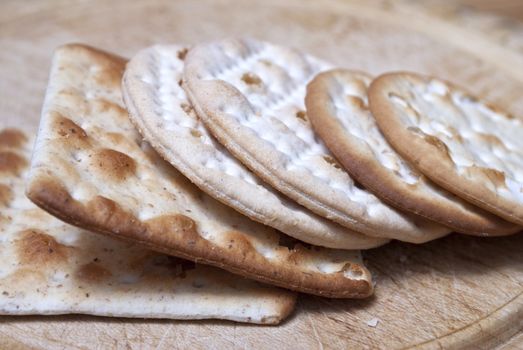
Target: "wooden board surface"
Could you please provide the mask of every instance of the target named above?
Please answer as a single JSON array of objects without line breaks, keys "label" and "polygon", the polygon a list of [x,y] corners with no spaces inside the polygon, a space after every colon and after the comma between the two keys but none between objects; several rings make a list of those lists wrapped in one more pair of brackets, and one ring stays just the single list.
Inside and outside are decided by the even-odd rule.
[{"label": "wooden board surface", "polygon": [[[471,90],[505,106],[516,115],[523,116],[523,29],[519,25],[492,17],[450,7],[438,6],[438,2],[390,1],[280,1],[276,0],[235,2],[231,0],[199,1],[65,1],[5,1],[0,2],[0,125],[21,126],[32,132],[36,130],[53,48],[67,42],[83,42],[128,56],[145,46],[161,42],[195,43],[225,36],[248,35],[300,48],[345,67],[362,69],[374,73],[395,69],[408,69],[435,74],[468,86]],[[301,295],[296,312],[288,321],[277,327],[254,326],[215,321],[180,322],[176,321],[115,319],[76,315],[49,317],[0,317],[0,347],[91,348],[258,348],[271,349],[294,348],[372,348],[395,349],[414,347],[431,349],[448,348],[523,348],[523,234],[514,237],[485,239],[454,235],[420,246],[396,242],[364,254],[377,283],[375,296],[367,300],[333,300]],[[377,320],[377,326],[368,325]]]}]

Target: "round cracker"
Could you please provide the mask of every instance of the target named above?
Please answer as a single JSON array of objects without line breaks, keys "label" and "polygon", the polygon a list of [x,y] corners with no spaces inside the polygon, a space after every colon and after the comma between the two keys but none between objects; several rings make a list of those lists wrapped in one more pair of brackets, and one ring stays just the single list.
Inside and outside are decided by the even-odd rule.
[{"label": "round cracker", "polygon": [[315,130],[340,162],[356,180],[383,200],[399,208],[441,223],[459,232],[478,235],[501,235],[514,233],[520,230],[519,226],[504,220],[465,201],[435,184],[404,160],[391,146],[380,131],[368,107],[367,90],[373,78],[366,73],[339,69],[319,74],[307,87],[306,104],[308,115]]},{"label": "round cracker", "polygon": [[293,237],[308,243],[337,249],[367,249],[385,244],[388,240],[383,238],[371,237],[350,230],[316,215],[284,197],[263,183],[232,156],[228,153],[226,149],[213,139],[198,118],[180,85],[183,66],[183,59],[188,49],[175,45],[159,45],[141,51],[128,63],[123,80],[123,95],[131,119],[146,140],[167,160],[201,189],[210,195],[254,220],[273,227]]},{"label": "round cracker", "polygon": [[413,215],[403,213],[388,206],[366,190],[359,188],[349,176],[336,162],[328,150],[314,134],[305,112],[304,101],[306,84],[317,73],[330,67],[327,63],[295,50],[250,39],[227,39],[197,46],[188,53],[184,70],[184,87],[201,119],[216,138],[239,160],[272,186],[316,213],[357,231],[375,236],[392,238],[419,243],[439,237],[449,232],[448,228]]},{"label": "round cracker", "polygon": [[379,77],[369,87],[369,101],[371,110],[382,132],[396,151],[428,177],[441,186],[476,205],[519,225],[523,225],[523,132],[523,122],[498,109],[493,107],[447,82],[431,77],[404,72],[386,74]]}]

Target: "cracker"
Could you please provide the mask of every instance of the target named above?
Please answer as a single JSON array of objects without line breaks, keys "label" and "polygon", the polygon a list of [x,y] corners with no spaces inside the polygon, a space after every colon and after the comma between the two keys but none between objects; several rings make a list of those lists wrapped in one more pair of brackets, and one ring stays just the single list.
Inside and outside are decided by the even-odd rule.
[{"label": "cracker", "polygon": [[38,205],[67,222],[105,234],[140,243],[155,250],[206,264],[214,265],[257,280],[304,292],[333,297],[366,297],[373,291],[370,274],[361,262],[359,251],[346,251],[304,246],[270,228],[253,221],[206,195],[157,154],[142,138],[132,125],[123,106],[120,84],[126,60],[79,44],[58,48],[54,57],[31,168],[27,194]]},{"label": "cracker", "polygon": [[0,136],[0,199],[0,314],[12,315],[80,313],[105,316],[183,319],[200,319],[215,318],[254,323],[277,324],[292,311],[296,297],[295,293],[263,285],[234,275],[219,269],[156,253],[134,244],[119,241],[74,227],[55,218],[36,206],[25,197],[24,190],[32,142],[22,131],[14,129],[2,129]]},{"label": "cracker", "polygon": [[501,235],[514,233],[520,230],[519,226],[508,222],[461,199],[435,184],[405,161],[390,145],[380,131],[374,118],[368,108],[367,90],[372,78],[365,73],[338,69],[319,74],[307,85],[306,106],[311,123],[316,131],[343,166],[348,170],[352,177],[383,200],[399,208],[441,223],[459,232],[478,235]]},{"label": "cracker", "polygon": [[206,193],[254,220],[273,227],[295,238],[311,244],[340,249],[362,249],[375,247],[387,243],[386,239],[367,236],[350,230],[316,215],[304,208],[285,198],[263,182],[229,154],[225,148],[212,138],[193,109],[180,85],[183,66],[183,57],[187,49],[177,45],[153,46],[138,53],[127,65],[122,85],[124,100],[132,121],[147,141],[152,145],[155,150]]},{"label": "cracker", "polygon": [[216,138],[237,158],[270,185],[309,209],[348,228],[373,236],[395,238],[418,243],[439,237],[451,231],[447,228],[411,214],[402,213],[388,206],[366,190],[359,188],[349,176],[337,163],[322,142],[314,134],[305,112],[304,101],[306,84],[316,73],[329,67],[327,63],[294,50],[251,39],[228,39],[196,46],[187,54],[184,70],[184,87],[201,119]]},{"label": "cracker", "polygon": [[406,159],[437,184],[478,206],[516,224],[523,225],[523,132],[523,122],[473,96],[451,84],[431,77],[405,72],[398,72],[380,76],[371,85],[369,91],[370,108],[389,143]]}]

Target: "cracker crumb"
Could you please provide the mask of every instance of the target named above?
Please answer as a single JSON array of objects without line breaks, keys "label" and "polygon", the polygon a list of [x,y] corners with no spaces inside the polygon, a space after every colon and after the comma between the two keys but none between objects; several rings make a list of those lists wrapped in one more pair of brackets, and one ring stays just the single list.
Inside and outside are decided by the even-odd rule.
[{"label": "cracker crumb", "polygon": [[379,319],[377,318],[372,318],[372,319],[367,321],[367,325],[370,327],[376,327],[379,322]]}]

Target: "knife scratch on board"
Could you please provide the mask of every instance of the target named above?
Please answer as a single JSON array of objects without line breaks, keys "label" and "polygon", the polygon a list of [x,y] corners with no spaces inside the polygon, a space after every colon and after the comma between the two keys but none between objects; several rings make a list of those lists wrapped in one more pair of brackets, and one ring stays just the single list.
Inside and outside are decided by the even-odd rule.
[{"label": "knife scratch on board", "polygon": [[319,345],[319,349],[323,350],[324,349],[323,345],[321,341],[318,333],[313,320],[310,315],[311,314],[307,314],[308,318],[310,324],[313,331],[314,336]]},{"label": "knife scratch on board", "polygon": [[158,350],[163,344],[163,343],[167,337],[168,334],[168,332],[169,334],[173,327],[173,324],[170,324],[165,331],[157,345],[155,349]]}]

